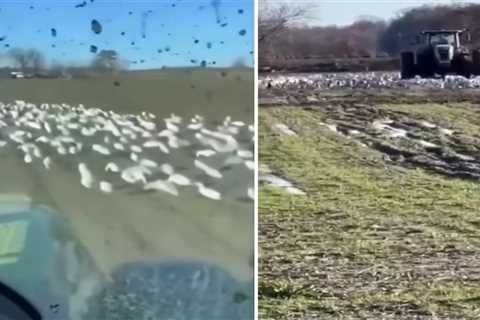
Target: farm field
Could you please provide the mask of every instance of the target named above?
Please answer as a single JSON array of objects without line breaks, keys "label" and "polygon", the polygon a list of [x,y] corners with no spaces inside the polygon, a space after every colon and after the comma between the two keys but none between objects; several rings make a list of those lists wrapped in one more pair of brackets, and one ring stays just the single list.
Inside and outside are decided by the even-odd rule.
[{"label": "farm field", "polygon": [[[37,205],[47,205],[66,218],[76,236],[92,258],[95,268],[88,270],[72,285],[71,304],[82,306],[70,319],[95,319],[85,314],[83,298],[94,296],[93,305],[108,319],[167,317],[169,310],[156,310],[156,304],[147,301],[153,297],[150,290],[156,290],[150,272],[155,264],[173,260],[183,262],[187,274],[190,261],[210,264],[221,270],[218,274],[203,268],[202,278],[210,287],[201,290],[216,290],[217,285],[232,286],[233,294],[240,297],[234,308],[218,306],[219,319],[225,316],[241,320],[253,311],[253,201],[251,196],[253,185],[253,69],[194,70],[169,69],[131,72],[119,76],[90,79],[25,79],[0,81],[0,141],[0,194],[25,194]],[[133,273],[137,288],[122,287],[125,277],[112,278],[112,274],[122,273],[136,263],[140,264],[138,274]],[[95,269],[99,272],[103,282],[95,284],[112,286],[98,298],[99,288],[88,287]],[[174,312],[205,312],[200,305],[198,310],[180,309]],[[135,309],[124,301],[126,296],[134,300]],[[81,260],[74,262],[84,267],[86,262]],[[198,152],[209,148],[214,150],[202,154]],[[231,303],[232,299],[225,299],[224,305]],[[237,150],[242,150],[242,157],[237,156]],[[203,135],[194,135],[204,128]],[[82,281],[87,287],[77,286]]]},{"label": "farm field", "polygon": [[477,196],[480,191],[480,111],[477,79],[450,77],[445,80],[399,80],[395,73],[360,74],[307,75],[289,74],[263,77],[260,81],[259,144],[260,173],[259,208],[259,302],[261,319],[475,319],[479,317],[480,281],[480,202]]}]

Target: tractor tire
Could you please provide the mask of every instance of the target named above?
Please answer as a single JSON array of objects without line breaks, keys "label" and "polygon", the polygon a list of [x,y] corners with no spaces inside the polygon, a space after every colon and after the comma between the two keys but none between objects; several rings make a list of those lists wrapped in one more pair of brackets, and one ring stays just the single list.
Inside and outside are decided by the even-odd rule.
[{"label": "tractor tire", "polygon": [[414,53],[412,52],[402,52],[401,55],[401,61],[400,59],[401,65],[401,79],[410,79],[415,77]]},{"label": "tractor tire", "polygon": [[453,66],[456,74],[457,74],[466,78],[470,78],[473,72],[473,65],[472,61],[470,61],[469,57],[465,55],[459,55],[453,62]]},{"label": "tractor tire", "polygon": [[474,49],[476,50],[472,50],[472,60],[471,73],[476,76],[480,75],[480,50],[478,49]]}]

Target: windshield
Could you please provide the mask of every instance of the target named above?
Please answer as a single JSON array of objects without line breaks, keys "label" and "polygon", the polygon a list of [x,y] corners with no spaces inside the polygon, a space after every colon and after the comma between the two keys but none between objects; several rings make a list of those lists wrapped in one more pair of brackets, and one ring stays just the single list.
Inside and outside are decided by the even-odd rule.
[{"label": "windshield", "polygon": [[0,167],[0,210],[3,195],[26,195],[31,203],[20,210],[13,205],[0,214],[0,275],[0,280],[26,297],[48,319],[117,319],[251,319],[253,315],[254,135],[253,0],[225,1],[106,1],[41,1],[5,2],[0,8]]},{"label": "windshield", "polygon": [[449,33],[437,33],[439,34],[434,34],[430,35],[430,43],[433,45],[441,44],[445,44],[454,45],[455,43],[455,34]]}]

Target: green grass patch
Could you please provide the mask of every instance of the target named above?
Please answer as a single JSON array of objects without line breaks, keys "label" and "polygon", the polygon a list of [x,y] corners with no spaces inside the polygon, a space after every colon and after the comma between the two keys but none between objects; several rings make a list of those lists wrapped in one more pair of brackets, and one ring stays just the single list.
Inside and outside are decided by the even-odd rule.
[{"label": "green grass patch", "polygon": [[[480,254],[480,183],[449,178],[419,169],[398,168],[384,162],[379,152],[362,146],[354,140],[336,134],[321,124],[327,120],[321,110],[309,111],[298,108],[281,107],[260,110],[259,123],[260,162],[271,168],[274,173],[292,180],[306,192],[305,196],[290,195],[273,187],[263,186],[259,189],[260,269],[260,310],[266,318],[281,318],[293,311],[292,318],[300,317],[294,312],[302,305],[313,312],[317,307],[319,314],[340,314],[347,309],[354,313],[361,309],[379,304],[396,306],[403,303],[412,303],[425,312],[448,313],[448,308],[455,306],[455,316],[462,315],[467,318],[479,311],[475,304],[465,301],[476,301],[478,292],[467,279],[461,283],[455,274],[449,279],[455,285],[429,286],[449,273],[443,270],[463,259],[471,262],[475,254]],[[461,104],[447,106],[428,105],[389,105],[382,108],[442,124],[449,128],[462,128],[469,134],[480,134],[480,119],[474,106]],[[355,279],[356,272],[363,268],[373,268],[378,277],[399,290],[400,294],[369,287],[376,274]],[[297,136],[284,136],[272,129],[275,123],[284,123],[297,132]],[[438,268],[419,268],[420,261],[432,265],[439,263]],[[412,274],[396,279],[396,275],[411,269]],[[352,290],[351,286],[364,283],[365,289]],[[338,277],[337,281],[325,281],[330,277]],[[304,285],[310,285],[309,289],[297,290]]]}]

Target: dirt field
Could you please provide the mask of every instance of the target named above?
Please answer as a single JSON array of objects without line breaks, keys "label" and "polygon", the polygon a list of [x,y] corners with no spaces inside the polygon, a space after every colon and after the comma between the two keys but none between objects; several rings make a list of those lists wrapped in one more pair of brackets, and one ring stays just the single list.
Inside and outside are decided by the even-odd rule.
[{"label": "dirt field", "polygon": [[[420,90],[411,93],[406,90],[327,91],[303,89],[293,90],[264,90],[259,94],[267,104],[261,105],[259,127],[261,175],[259,222],[260,264],[260,282],[259,287],[261,319],[477,319],[480,315],[480,223],[479,216],[480,202],[477,196],[480,190],[480,107],[475,90],[463,92]],[[285,179],[298,193],[280,184],[274,185],[268,177],[273,175]],[[305,98],[313,96],[318,100],[307,102]]]}]

